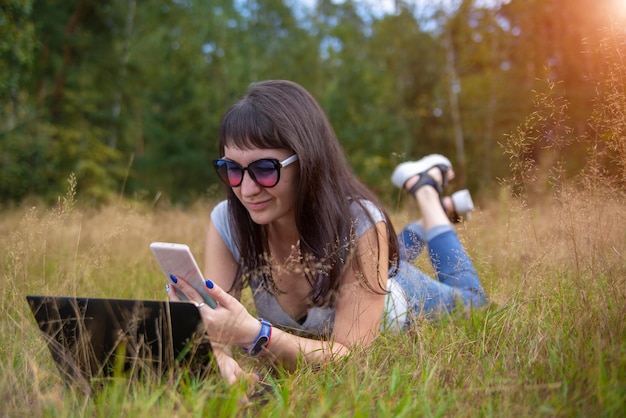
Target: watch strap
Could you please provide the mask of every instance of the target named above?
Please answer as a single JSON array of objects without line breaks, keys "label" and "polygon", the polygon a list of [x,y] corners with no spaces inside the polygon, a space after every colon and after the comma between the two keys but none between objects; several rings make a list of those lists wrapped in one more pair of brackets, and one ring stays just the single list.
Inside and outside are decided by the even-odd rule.
[{"label": "watch strap", "polygon": [[252,356],[258,355],[263,349],[268,347],[270,342],[272,331],[272,326],[270,322],[263,319],[264,318],[259,318],[259,322],[261,323],[261,329],[258,335],[253,343],[249,347],[247,350],[247,353]]}]

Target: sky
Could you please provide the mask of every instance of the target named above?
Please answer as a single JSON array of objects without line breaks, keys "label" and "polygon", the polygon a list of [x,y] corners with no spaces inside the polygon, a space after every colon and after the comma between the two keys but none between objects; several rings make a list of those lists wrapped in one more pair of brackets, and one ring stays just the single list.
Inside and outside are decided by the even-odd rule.
[{"label": "sky", "polygon": [[[366,4],[374,10],[375,10],[377,14],[383,15],[384,14],[393,12],[395,7],[395,0],[358,0],[362,3]],[[317,0],[295,0],[294,3],[300,2],[305,6],[310,7],[314,6],[317,2]],[[336,0],[333,2],[337,3],[341,2],[341,0]]]},{"label": "sky", "polygon": [[[376,14],[381,16],[387,13],[393,13],[395,9],[395,0],[356,0],[357,2],[366,6]],[[457,4],[460,0],[409,0],[408,3],[416,5],[420,9],[438,5],[443,3],[444,5]],[[508,0],[479,0],[475,2],[478,6],[487,5],[491,5],[504,2]],[[295,3],[301,3],[303,6],[310,7],[314,6],[317,2],[317,0],[291,0]],[[344,0],[334,0],[335,3],[339,3]]]}]

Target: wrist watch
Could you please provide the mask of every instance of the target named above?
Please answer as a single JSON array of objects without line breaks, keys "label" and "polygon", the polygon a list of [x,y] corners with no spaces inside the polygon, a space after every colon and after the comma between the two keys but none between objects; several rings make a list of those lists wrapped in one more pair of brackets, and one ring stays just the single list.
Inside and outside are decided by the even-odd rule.
[{"label": "wrist watch", "polygon": [[247,351],[248,355],[254,356],[258,355],[263,349],[268,347],[271,339],[272,327],[271,323],[261,318],[258,318],[262,326],[259,334],[254,341],[250,346]]}]

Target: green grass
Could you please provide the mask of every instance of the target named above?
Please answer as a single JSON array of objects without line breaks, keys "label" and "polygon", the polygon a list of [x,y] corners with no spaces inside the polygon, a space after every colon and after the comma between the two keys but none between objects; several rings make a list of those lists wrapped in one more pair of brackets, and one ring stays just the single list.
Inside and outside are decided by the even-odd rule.
[{"label": "green grass", "polygon": [[[113,379],[92,397],[64,385],[25,302],[26,294],[43,294],[125,298],[165,299],[164,279],[147,246],[155,240],[187,242],[201,260],[205,228],[211,203],[203,203],[187,210],[152,209],[127,203],[110,205],[99,210],[76,210],[70,197],[54,209],[20,208],[4,212],[0,225],[1,294],[0,311],[0,396],[2,415],[11,416],[268,416],[616,416],[626,414],[626,216],[622,194],[586,190],[536,200],[532,206],[505,194],[481,206],[471,221],[457,229],[473,259],[492,302],[489,308],[418,324],[408,333],[382,335],[370,348],[358,350],[342,361],[315,368],[303,366],[295,374],[272,369],[262,361],[241,359],[247,367],[263,374],[272,388],[261,397],[245,400],[256,388],[243,384],[229,387],[217,377],[195,382],[181,374],[161,382]],[[409,215],[398,208],[393,215],[399,226]],[[418,262],[428,271],[425,259]]]}]

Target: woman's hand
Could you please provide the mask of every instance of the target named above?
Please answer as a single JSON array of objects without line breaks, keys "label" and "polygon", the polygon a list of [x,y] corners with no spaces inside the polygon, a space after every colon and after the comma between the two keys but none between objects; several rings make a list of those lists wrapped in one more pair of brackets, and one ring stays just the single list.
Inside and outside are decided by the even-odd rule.
[{"label": "woman's hand", "polygon": [[[191,301],[197,303],[208,336],[211,342],[227,345],[237,345],[246,349],[254,342],[261,329],[261,325],[259,321],[247,312],[244,306],[236,299],[209,280],[205,281],[207,293],[217,301],[218,305],[215,309],[203,304],[201,295],[186,281],[180,277],[176,277],[176,282],[172,281],[171,287],[179,290]],[[171,301],[180,301],[175,291],[169,291],[168,296]]]},{"label": "woman's hand", "polygon": [[214,347],[213,354],[221,375],[230,385],[234,384],[240,379],[245,379],[251,382],[259,382],[259,377],[257,374],[244,371],[237,362],[237,361],[232,358],[231,354],[226,351],[228,350],[215,346]]},{"label": "woman's hand", "polygon": [[[219,296],[211,295],[218,303],[218,307],[213,309],[206,305],[202,305],[199,310],[213,348],[213,354],[221,376],[231,385],[243,378],[252,382],[256,382],[260,380],[257,374],[244,371],[233,357],[229,347],[221,345],[235,343],[228,341],[240,339],[245,337],[236,337],[243,332],[236,332],[241,323],[248,317],[251,324],[260,325],[256,319],[252,317],[238,300],[219,289],[215,291]],[[180,291],[191,301],[199,305],[203,298],[190,284],[180,277],[176,277],[176,283],[169,284],[168,295],[169,301],[181,301],[174,290],[175,287]],[[234,332],[211,332],[219,329],[228,329]],[[240,320],[229,320],[231,316]]]}]

